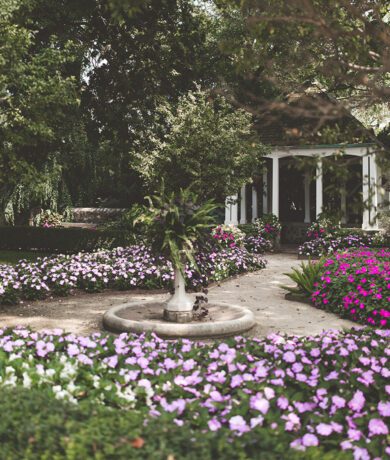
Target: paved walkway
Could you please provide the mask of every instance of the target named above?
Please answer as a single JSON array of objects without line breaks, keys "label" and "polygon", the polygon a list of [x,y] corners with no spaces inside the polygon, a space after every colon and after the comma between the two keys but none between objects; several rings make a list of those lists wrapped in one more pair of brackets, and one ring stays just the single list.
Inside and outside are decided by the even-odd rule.
[{"label": "paved walkway", "polygon": [[[280,284],[291,284],[290,280],[283,273],[290,271],[291,267],[300,264],[295,254],[282,253],[267,255],[268,265],[266,269],[227,281],[218,286],[213,286],[209,292],[209,300],[213,301],[232,303],[250,308],[255,314],[258,325],[249,334],[258,336],[277,331],[302,335],[308,335],[318,333],[325,329],[351,327],[353,323],[339,318],[335,315],[322,311],[304,303],[288,301],[284,298],[285,291],[279,288]],[[113,306],[138,298],[144,300],[165,300],[169,294],[153,293],[144,293],[115,292],[107,291],[100,294],[90,294],[82,293],[72,297],[62,298],[56,298],[42,302],[25,303],[19,306],[0,307],[0,327],[22,325],[29,326],[37,330],[45,328],[62,328],[70,332],[81,334],[87,334],[101,329],[101,318],[105,311]]]},{"label": "paved walkway", "polygon": [[337,316],[304,303],[285,300],[286,291],[280,288],[280,284],[291,285],[295,284],[283,273],[291,271],[291,267],[300,265],[301,261],[297,260],[296,254],[280,253],[267,256],[268,264],[266,269],[254,273],[250,273],[235,280],[230,280],[218,287],[210,288],[209,299],[222,301],[225,297],[231,303],[247,307],[254,312],[258,325],[251,331],[251,335],[259,336],[278,331],[301,335],[307,335],[319,333],[325,329],[340,329],[350,327],[357,324],[341,319]]}]

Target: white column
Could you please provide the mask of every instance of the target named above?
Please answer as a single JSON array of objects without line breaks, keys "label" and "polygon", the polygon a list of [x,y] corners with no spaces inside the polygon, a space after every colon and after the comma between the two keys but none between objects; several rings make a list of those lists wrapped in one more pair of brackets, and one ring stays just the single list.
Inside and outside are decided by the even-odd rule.
[{"label": "white column", "polygon": [[268,212],[268,169],[266,163],[263,170],[263,178],[262,182],[263,188],[263,214],[267,214]]},{"label": "white column", "polygon": [[272,212],[275,216],[279,217],[279,158],[277,157],[273,157],[272,159],[273,163],[272,176]]},{"label": "white column", "polygon": [[310,186],[311,180],[310,173],[306,171],[304,181],[304,194],[305,210],[304,223],[309,223],[311,222],[310,215]]},{"label": "white column", "polygon": [[238,214],[237,195],[227,196],[225,203],[225,219],[224,223],[227,225],[237,225],[238,223]]},{"label": "white column", "polygon": [[240,224],[245,224],[247,223],[246,210],[246,187],[244,184],[241,189],[240,211]]},{"label": "white column", "polygon": [[370,226],[369,224],[370,218],[368,205],[370,197],[369,196],[369,156],[365,155],[362,159],[362,187],[363,209],[362,228],[367,230]]},{"label": "white column", "polygon": [[346,183],[342,184],[340,192],[341,210],[341,224],[346,224],[348,220],[347,211],[347,202]]},{"label": "white column", "polygon": [[224,223],[225,225],[229,225],[231,220],[231,206],[232,206],[229,201],[229,199],[232,197],[227,197],[225,200],[225,218]]},{"label": "white column", "polygon": [[231,196],[231,197],[234,202],[231,206],[231,215],[230,224],[233,225],[238,225],[238,196],[236,195]]},{"label": "white column", "polygon": [[322,213],[323,207],[323,169],[322,158],[319,158],[317,162],[316,171],[316,217],[318,218],[321,213]]},{"label": "white column", "polygon": [[253,184],[252,187],[252,221],[253,223],[258,216],[258,197],[256,188]]},{"label": "white column", "polygon": [[362,228],[368,230],[373,230],[378,228],[377,221],[378,199],[378,169],[375,154],[370,154],[363,157],[362,165],[363,185],[363,217]]}]

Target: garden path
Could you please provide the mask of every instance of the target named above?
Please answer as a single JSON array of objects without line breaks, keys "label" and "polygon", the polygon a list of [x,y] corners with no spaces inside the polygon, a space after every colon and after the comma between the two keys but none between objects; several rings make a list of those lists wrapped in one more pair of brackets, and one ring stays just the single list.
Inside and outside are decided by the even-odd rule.
[{"label": "garden path", "polygon": [[[325,329],[349,327],[354,324],[349,321],[340,319],[335,315],[317,309],[304,303],[288,301],[284,299],[284,292],[278,285],[283,284],[288,284],[289,280],[283,273],[288,272],[291,267],[299,264],[295,253],[267,254],[268,264],[267,269],[241,276],[211,287],[208,296],[210,301],[227,302],[247,307],[254,312],[258,324],[249,334],[258,336],[277,331],[301,335],[308,335],[318,333]],[[103,313],[110,308],[137,298],[144,300],[163,300],[167,298],[167,293],[155,292],[144,292],[136,293],[107,291],[97,294],[76,293],[77,295],[65,298],[56,298],[43,301],[27,302],[17,306],[1,306],[0,311],[0,327],[12,327],[19,325],[29,326],[36,330],[47,328],[61,328],[67,331],[79,334],[88,334],[102,329],[101,320]]]},{"label": "garden path", "polygon": [[253,273],[222,283],[220,287],[212,287],[208,296],[210,300],[221,301],[225,298],[227,302],[244,306],[252,310],[256,316],[257,325],[249,334],[255,336],[263,336],[276,331],[300,335],[308,335],[320,333],[325,329],[339,329],[352,327],[357,324],[350,321],[341,319],[337,316],[301,302],[285,300],[285,291],[279,287],[284,284],[293,285],[291,281],[284,273],[291,271],[291,267],[297,266],[302,262],[297,259],[296,253],[283,252],[267,255],[268,264],[266,269]]}]

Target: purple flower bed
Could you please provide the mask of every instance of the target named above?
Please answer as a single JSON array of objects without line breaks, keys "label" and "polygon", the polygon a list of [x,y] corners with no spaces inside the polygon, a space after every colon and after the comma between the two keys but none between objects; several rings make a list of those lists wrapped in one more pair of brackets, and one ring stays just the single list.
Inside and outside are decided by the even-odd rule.
[{"label": "purple flower bed", "polygon": [[249,235],[245,237],[244,242],[244,246],[250,253],[259,254],[263,254],[267,251],[271,251],[273,249],[273,245],[271,240],[265,238],[259,235]]},{"label": "purple flower bed", "polygon": [[97,332],[86,338],[63,333],[59,330],[36,333],[26,329],[0,330],[0,386],[36,388],[51,392],[56,398],[75,402],[87,400],[115,408],[130,409],[144,414],[144,419],[162,417],[163,423],[190,426],[197,430],[224,432],[227,437],[241,437],[244,445],[265,433],[274,437],[285,447],[288,459],[288,449],[303,450],[317,447],[327,451],[349,451],[354,459],[380,459],[390,455],[386,440],[389,433],[388,424],[390,413],[389,331],[362,328],[344,332],[329,331],[317,336],[303,338],[273,334],[263,339],[249,339],[238,337],[214,344],[194,343],[187,340],[177,341],[165,341],[153,336],[121,334],[118,338]]},{"label": "purple flower bed", "polygon": [[[170,288],[173,275],[171,263],[161,257],[155,257],[147,247],[141,246],[133,246],[126,248],[119,248],[109,251],[100,251],[92,253],[82,253],[75,255],[61,255],[39,259],[35,262],[20,261],[16,266],[0,265],[0,303],[15,304],[21,299],[35,300],[44,298],[50,295],[68,295],[74,288],[82,289],[88,292],[96,292],[106,289],[127,290],[137,288],[149,289]],[[199,271],[188,264],[185,270],[189,288],[195,290],[207,285],[213,281],[219,281],[233,275],[260,269],[265,267],[265,261],[257,255],[250,254],[245,249],[236,247],[227,249],[215,248],[210,247],[207,251],[197,253],[196,258]]]},{"label": "purple flower bed", "polygon": [[348,235],[346,236],[323,238],[322,237],[307,241],[300,246],[298,250],[299,255],[320,257],[324,255],[329,255],[341,250],[352,248],[367,247],[374,247],[379,245],[380,243],[376,237],[371,235]]},{"label": "purple flower bed", "polygon": [[389,327],[390,309],[390,250],[358,249],[347,252],[336,254],[325,259],[321,259],[318,263],[323,265],[320,280],[315,284],[316,288],[311,297],[316,306],[323,309],[329,310],[349,319],[377,327]]}]

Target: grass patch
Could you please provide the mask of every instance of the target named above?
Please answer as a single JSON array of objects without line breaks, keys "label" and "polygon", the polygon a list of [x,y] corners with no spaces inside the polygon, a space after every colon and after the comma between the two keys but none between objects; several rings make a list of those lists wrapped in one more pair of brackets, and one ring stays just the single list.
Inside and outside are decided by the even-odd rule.
[{"label": "grass patch", "polygon": [[24,259],[31,261],[35,261],[39,257],[44,257],[50,254],[42,252],[26,251],[16,251],[0,250],[0,264],[16,264],[19,260]]}]

